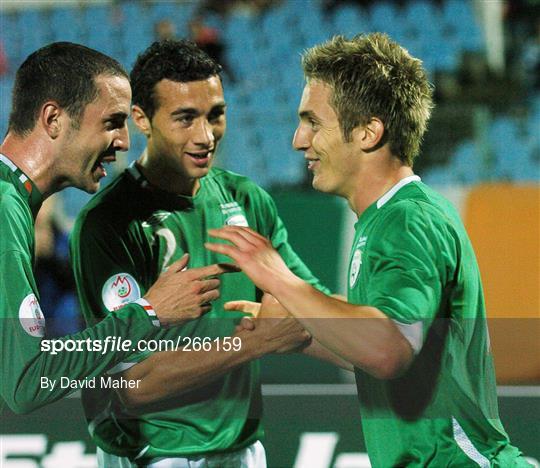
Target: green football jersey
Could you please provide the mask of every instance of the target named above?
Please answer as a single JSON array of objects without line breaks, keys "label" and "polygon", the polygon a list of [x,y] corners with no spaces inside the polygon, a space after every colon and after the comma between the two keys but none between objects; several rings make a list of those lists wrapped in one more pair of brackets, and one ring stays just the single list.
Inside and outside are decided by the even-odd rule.
[{"label": "green football jersey", "polygon": [[[107,337],[124,336],[134,341],[150,338],[157,329],[141,305],[134,304],[124,310],[116,312],[96,327],[58,339],[55,344],[45,338],[45,319],[39,304],[39,295],[33,273],[34,253],[34,220],[42,202],[42,195],[29,178],[6,156],[0,155],[0,342],[2,357],[2,377],[0,381],[0,395],[10,408],[19,412],[26,412],[57,400],[75,389],[69,383],[95,377],[132,354],[132,350],[113,352],[104,348]],[[103,352],[97,350],[101,345]]]},{"label": "green football jersey", "polygon": [[[204,249],[204,242],[216,241],[207,234],[208,229],[231,225],[249,226],[269,238],[292,270],[307,281],[326,292],[294,252],[288,242],[286,229],[278,216],[273,200],[267,193],[246,178],[214,167],[200,182],[200,188],[194,197],[174,195],[152,187],[134,164],[89,202],[78,218],[71,239],[71,253],[78,290],[86,320],[92,323],[144,293],[164,270],[186,252],[190,254],[189,267],[199,267],[231,259]],[[157,457],[171,457],[234,451],[249,445],[261,437],[261,397],[257,362],[249,362],[209,384],[146,409],[136,416],[128,415],[113,392],[96,389],[93,393],[85,392],[84,401],[87,417],[95,442],[106,452],[144,462]],[[221,297],[212,304],[212,310],[201,318],[164,332],[162,338],[189,337],[225,337],[233,334],[235,324],[241,315],[223,311],[223,303],[237,299],[256,300],[258,296],[255,286],[243,273],[222,275],[220,289]],[[146,357],[147,353],[132,356],[122,369]]]},{"label": "green football jersey", "polygon": [[403,376],[392,380],[379,380],[359,369],[355,371],[361,410],[363,429],[369,456],[374,467],[477,466],[528,466],[516,448],[511,445],[499,419],[493,362],[490,351],[481,280],[473,249],[458,214],[448,201],[422,183],[416,175],[401,181],[362,214],[355,226],[356,233],[350,257],[348,295],[348,302],[376,307],[393,320],[415,350],[415,361]]}]

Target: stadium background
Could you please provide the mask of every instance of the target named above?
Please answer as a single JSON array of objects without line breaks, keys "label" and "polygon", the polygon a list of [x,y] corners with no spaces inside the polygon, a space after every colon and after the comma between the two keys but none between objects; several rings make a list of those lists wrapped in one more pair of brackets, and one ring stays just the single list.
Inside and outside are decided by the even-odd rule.
[{"label": "stadium background", "polygon": [[[0,6],[0,132],[6,132],[14,72],[23,59],[35,49],[51,41],[66,40],[83,43],[116,57],[129,69],[137,53],[151,43],[163,23],[175,37],[189,37],[189,22],[201,14],[208,33],[220,43],[225,70],[228,130],[219,152],[219,165],[251,177],[273,194],[290,233],[292,244],[316,274],[335,290],[342,293],[354,218],[342,201],[316,193],[310,187],[303,157],[290,148],[303,81],[298,57],[302,50],[337,33],[349,35],[371,31],[385,31],[423,60],[436,87],[437,106],[416,169],[423,180],[439,189],[459,207],[476,250],[484,282],[498,382],[502,419],[514,442],[530,456],[540,460],[540,223],[540,19],[538,1],[403,0],[399,1],[356,0],[162,1],[0,1]],[[359,422],[359,410],[350,374],[299,356],[267,357],[263,363],[267,448],[270,467],[369,467],[364,451]],[[0,416],[0,467],[43,466],[94,467],[94,449],[87,435],[77,394],[29,416],[16,416],[5,410]],[[66,271],[66,238],[73,218],[89,196],[69,188],[51,202],[42,224],[53,240],[38,266],[43,309],[55,333],[68,333],[80,324]],[[130,124],[132,148],[117,164],[116,173],[144,149],[144,140]]]}]

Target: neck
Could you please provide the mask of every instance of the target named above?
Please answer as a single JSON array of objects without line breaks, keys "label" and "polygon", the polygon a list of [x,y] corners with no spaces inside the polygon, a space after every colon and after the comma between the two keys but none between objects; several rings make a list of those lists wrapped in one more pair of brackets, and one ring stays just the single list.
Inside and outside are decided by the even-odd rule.
[{"label": "neck", "polygon": [[146,149],[137,162],[145,178],[154,186],[160,189],[177,195],[194,196],[200,188],[200,182],[198,178],[190,178],[171,170],[171,168],[164,165],[159,157],[150,157],[148,153],[148,149]]},{"label": "neck", "polygon": [[414,174],[412,168],[403,164],[398,158],[391,155],[380,160],[375,158],[372,162],[368,162],[365,168],[358,173],[352,190],[346,197],[350,207],[355,212],[358,217],[371,205],[401,180]]},{"label": "neck", "polygon": [[54,158],[52,156],[50,147],[34,132],[27,136],[20,136],[9,132],[0,147],[0,152],[6,156],[30,178],[42,195],[44,199],[58,191],[59,187],[56,181]]}]

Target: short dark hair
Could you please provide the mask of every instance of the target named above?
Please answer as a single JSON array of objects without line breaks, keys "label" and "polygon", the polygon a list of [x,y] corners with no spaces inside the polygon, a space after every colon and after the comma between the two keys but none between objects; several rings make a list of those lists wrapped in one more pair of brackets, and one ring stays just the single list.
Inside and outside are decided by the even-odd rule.
[{"label": "short dark hair", "polygon": [[342,36],[336,36],[323,44],[315,46],[305,52],[302,58],[302,66],[307,80],[313,79],[322,81],[332,88],[331,103],[337,114],[345,141],[350,141],[353,129],[357,126],[366,124],[371,117],[378,117],[383,121],[391,152],[411,167],[420,147],[433,106],[432,94],[433,90],[420,60],[411,56],[408,51],[382,33],[365,34],[348,39]]},{"label": "short dark hair", "polygon": [[150,120],[152,119],[159,104],[155,98],[155,85],[163,79],[179,82],[186,82],[204,80],[216,75],[219,76],[223,68],[211,58],[194,43],[187,40],[165,40],[155,42],[138,56],[130,74],[130,78],[133,94],[133,104],[140,106]]},{"label": "short dark hair", "polygon": [[17,71],[12,97],[12,108],[9,120],[9,130],[16,134],[23,135],[32,131],[35,126],[41,106],[49,100],[53,100],[66,110],[74,122],[74,127],[77,128],[86,105],[98,98],[98,89],[95,82],[95,78],[100,75],[122,76],[128,79],[127,72],[117,61],[106,55],[82,45],[68,42],[56,42],[39,49],[28,56]]}]

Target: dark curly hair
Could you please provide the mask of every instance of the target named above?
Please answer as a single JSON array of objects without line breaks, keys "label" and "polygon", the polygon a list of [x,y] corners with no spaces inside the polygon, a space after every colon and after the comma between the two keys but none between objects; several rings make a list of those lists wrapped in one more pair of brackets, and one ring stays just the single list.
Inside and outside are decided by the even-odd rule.
[{"label": "dark curly hair", "polygon": [[158,106],[155,97],[155,85],[163,79],[179,82],[186,82],[204,80],[216,75],[219,76],[223,68],[213,60],[193,42],[186,40],[166,40],[155,42],[138,56],[130,74],[130,78],[133,94],[133,104],[138,105],[145,113],[149,119],[153,117]]}]

